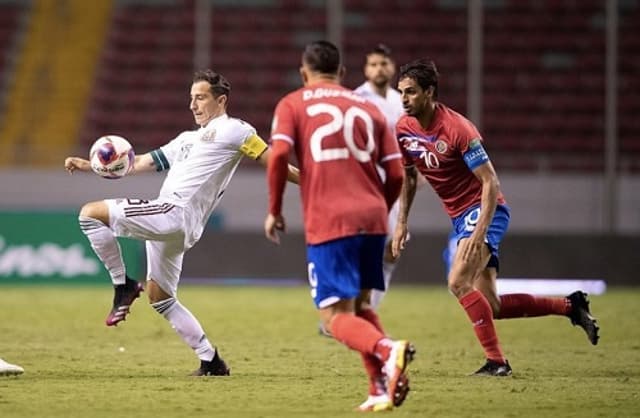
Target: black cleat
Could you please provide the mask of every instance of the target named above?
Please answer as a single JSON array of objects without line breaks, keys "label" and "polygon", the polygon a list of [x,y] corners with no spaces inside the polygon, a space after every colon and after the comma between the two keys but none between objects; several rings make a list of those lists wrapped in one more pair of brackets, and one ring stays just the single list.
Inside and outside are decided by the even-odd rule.
[{"label": "black cleat", "polygon": [[129,313],[131,305],[143,290],[143,284],[126,276],[126,281],[124,285],[117,285],[113,288],[115,290],[112,309],[105,321],[107,326],[113,326],[126,319],[126,315]]},{"label": "black cleat", "polygon": [[230,370],[224,361],[219,357],[217,349],[215,355],[211,361],[207,361],[201,360],[201,364],[200,367],[190,374],[192,376],[230,376]]},{"label": "black cleat", "polygon": [[599,329],[596,318],[591,315],[589,308],[589,302],[586,298],[587,294],[581,291],[577,291],[567,296],[567,298],[571,303],[571,310],[568,316],[574,326],[579,325],[585,332],[589,340],[593,345],[597,345],[599,338],[598,333]]},{"label": "black cleat", "polygon": [[485,364],[482,367],[472,374],[472,376],[496,376],[503,377],[512,375],[512,370],[507,360],[504,364],[491,360],[487,360]]}]

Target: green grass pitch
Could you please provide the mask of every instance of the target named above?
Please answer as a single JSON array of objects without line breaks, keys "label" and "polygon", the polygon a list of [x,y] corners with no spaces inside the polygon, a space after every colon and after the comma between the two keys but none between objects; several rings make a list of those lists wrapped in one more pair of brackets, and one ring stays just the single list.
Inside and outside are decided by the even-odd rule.
[{"label": "green grass pitch", "polygon": [[[367,385],[358,355],[332,340],[316,335],[316,316],[307,288],[184,286],[180,291],[180,300],[200,319],[208,335],[232,368],[230,378],[194,378],[186,376],[199,365],[190,349],[185,346],[166,321],[153,311],[144,297],[136,302],[127,321],[112,329],[103,324],[111,301],[112,291],[107,285],[91,287],[0,287],[0,356],[27,369],[23,376],[0,378],[0,416],[4,418],[35,417],[247,417],[354,417],[362,415],[352,410],[365,399]],[[390,413],[398,417],[640,417],[640,289],[611,289],[606,295],[591,297],[591,306],[601,325],[601,342],[592,347],[581,329],[571,326],[567,318],[552,317],[497,321],[501,343],[515,371],[512,378],[483,378],[466,376],[483,364],[483,357],[464,312],[444,288],[395,286],[383,302],[380,313],[389,335],[412,340],[419,353],[410,368],[412,390],[404,405]]]}]

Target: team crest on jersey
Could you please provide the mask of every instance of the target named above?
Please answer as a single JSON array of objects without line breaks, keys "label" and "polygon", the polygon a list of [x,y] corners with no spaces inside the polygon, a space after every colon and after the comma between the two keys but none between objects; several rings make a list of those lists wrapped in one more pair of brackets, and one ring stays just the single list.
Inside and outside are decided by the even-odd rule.
[{"label": "team crest on jersey", "polygon": [[439,140],[436,141],[435,146],[437,152],[441,154],[445,153],[447,150],[447,145],[445,141],[439,139]]},{"label": "team crest on jersey", "polygon": [[204,134],[200,138],[202,142],[213,142],[215,138],[216,134],[216,130],[215,129],[211,129],[204,132]]}]

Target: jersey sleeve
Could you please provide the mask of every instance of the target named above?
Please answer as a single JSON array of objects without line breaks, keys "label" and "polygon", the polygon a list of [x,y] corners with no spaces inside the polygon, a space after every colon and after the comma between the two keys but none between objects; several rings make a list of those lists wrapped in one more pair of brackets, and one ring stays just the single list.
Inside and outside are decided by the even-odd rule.
[{"label": "jersey sleeve", "polygon": [[460,118],[451,128],[455,130],[453,137],[455,138],[455,144],[462,154],[466,153],[472,144],[481,143],[482,141],[481,135],[473,123],[465,119]]},{"label": "jersey sleeve", "polygon": [[271,141],[276,141],[281,140],[293,145],[295,136],[294,112],[293,107],[287,96],[284,99],[280,100],[274,112],[274,117],[272,122]]},{"label": "jersey sleeve", "polygon": [[455,137],[456,147],[459,149],[464,161],[468,167],[472,171],[479,166],[489,161],[489,158],[482,144],[483,141],[479,132],[473,123],[465,119],[461,119],[455,128]]},{"label": "jersey sleeve", "polygon": [[254,132],[247,137],[240,147],[240,151],[245,155],[250,158],[257,160],[264,152],[268,147],[268,146],[264,140]]},{"label": "jersey sleeve", "polygon": [[407,117],[401,117],[396,124],[395,131],[396,138],[396,142],[400,145],[400,150],[402,157],[403,163],[405,167],[411,167],[415,165],[413,161],[405,148],[401,146],[404,137],[410,136],[410,132],[407,121]]},{"label": "jersey sleeve", "polygon": [[172,140],[166,144],[157,149],[151,151],[150,154],[154,162],[156,167],[156,171],[160,172],[161,171],[168,170],[179,154],[180,148],[181,136],[185,134],[184,132],[177,137]]}]

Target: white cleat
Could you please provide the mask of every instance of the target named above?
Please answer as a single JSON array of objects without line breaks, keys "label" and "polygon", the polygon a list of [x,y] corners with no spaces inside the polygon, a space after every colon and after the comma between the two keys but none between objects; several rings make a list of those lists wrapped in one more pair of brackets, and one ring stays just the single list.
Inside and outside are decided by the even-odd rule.
[{"label": "white cleat", "polygon": [[372,412],[389,411],[393,409],[393,404],[390,399],[388,394],[384,394],[375,396],[373,395],[369,395],[365,402],[362,403],[357,409],[358,411],[365,412]]},{"label": "white cleat", "polygon": [[0,358],[0,376],[17,375],[23,374],[25,370],[21,367],[13,364],[8,363]]},{"label": "white cleat", "polygon": [[389,357],[384,363],[383,370],[387,378],[387,393],[394,406],[400,406],[404,401],[409,390],[409,380],[405,371],[409,363],[412,361],[415,354],[415,349],[411,343],[405,340],[394,341]]}]

